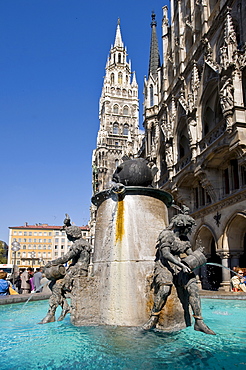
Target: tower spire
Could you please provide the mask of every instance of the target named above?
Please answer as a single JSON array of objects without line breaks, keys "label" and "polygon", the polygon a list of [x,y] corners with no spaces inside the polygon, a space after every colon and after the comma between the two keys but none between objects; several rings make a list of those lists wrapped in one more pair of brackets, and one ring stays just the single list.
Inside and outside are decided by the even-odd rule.
[{"label": "tower spire", "polygon": [[118,18],[117,25],[116,35],[115,40],[114,47],[123,47],[122,36],[121,38],[120,22],[120,18]]},{"label": "tower spire", "polygon": [[149,72],[148,76],[150,76],[151,73],[154,78],[158,77],[157,76],[157,70],[160,66],[160,57],[158,43],[157,37],[156,30],[157,23],[155,19],[156,16],[154,12],[152,12],[152,19],[151,26],[152,30],[151,35],[150,57],[149,62]]}]

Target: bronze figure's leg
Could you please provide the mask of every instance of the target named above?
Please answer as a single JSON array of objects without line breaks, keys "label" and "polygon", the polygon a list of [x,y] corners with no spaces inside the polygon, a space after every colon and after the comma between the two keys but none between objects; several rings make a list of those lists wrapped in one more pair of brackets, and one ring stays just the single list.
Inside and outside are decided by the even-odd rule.
[{"label": "bronze figure's leg", "polygon": [[195,318],[194,330],[203,332],[207,334],[216,335],[203,321],[203,319],[201,315],[201,304],[198,287],[196,282],[191,282],[186,288],[188,292],[189,298],[189,302],[192,308],[193,313],[193,317]]},{"label": "bronze figure's leg", "polygon": [[40,323],[41,324],[43,324],[56,321],[55,320],[55,314],[57,307],[61,304],[62,304],[63,299],[62,295],[62,291],[63,279],[62,279],[55,281],[54,279],[49,285],[50,290],[51,288],[52,294],[49,299],[49,308],[47,314],[44,318]]},{"label": "bronze figure's leg", "polygon": [[169,295],[171,291],[171,286],[167,285],[161,285],[154,299],[154,305],[151,312],[151,315],[148,321],[144,324],[142,328],[145,330],[149,330],[155,327],[159,319],[159,315],[166,302],[167,298]]},{"label": "bronze figure's leg", "polygon": [[66,293],[63,290],[62,295],[62,299],[60,304],[62,308],[62,311],[58,319],[57,320],[57,321],[61,321],[65,318],[66,314],[70,312],[70,307],[68,303],[64,294]]}]

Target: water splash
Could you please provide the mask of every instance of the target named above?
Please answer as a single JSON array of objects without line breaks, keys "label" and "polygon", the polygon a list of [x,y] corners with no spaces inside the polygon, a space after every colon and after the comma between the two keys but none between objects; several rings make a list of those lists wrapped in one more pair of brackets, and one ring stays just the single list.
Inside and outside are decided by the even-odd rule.
[{"label": "water splash", "polygon": [[212,265],[220,267],[226,269],[230,271],[236,275],[240,276],[238,273],[229,268],[217,263],[207,262],[204,264],[208,265]]},{"label": "water splash", "polygon": [[47,281],[44,283],[36,289],[37,290],[32,291],[30,296],[24,304],[22,308],[21,307],[21,311],[22,311],[31,299],[33,296],[33,294],[39,292],[41,288],[42,288],[48,284],[50,282],[48,281]]}]

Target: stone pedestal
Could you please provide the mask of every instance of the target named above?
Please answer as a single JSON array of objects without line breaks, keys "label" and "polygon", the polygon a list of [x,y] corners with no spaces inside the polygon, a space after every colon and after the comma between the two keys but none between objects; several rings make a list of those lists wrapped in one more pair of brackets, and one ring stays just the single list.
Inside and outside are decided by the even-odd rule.
[{"label": "stone pedestal", "polygon": [[[150,288],[151,282],[151,276],[153,272],[156,249],[156,242],[159,234],[168,224],[167,207],[171,205],[172,199],[169,194],[158,189],[139,187],[126,187],[117,194],[112,191],[106,191],[96,194],[91,201],[98,207],[93,260],[93,278],[81,278],[76,281],[72,297],[72,312],[71,316],[72,322],[76,325],[98,324],[126,326],[142,326],[148,319],[153,303],[153,293]],[[185,327],[184,312],[178,299],[175,295],[175,287],[169,299],[160,320],[160,326],[166,326],[165,321],[169,322],[165,329],[169,330]]]}]

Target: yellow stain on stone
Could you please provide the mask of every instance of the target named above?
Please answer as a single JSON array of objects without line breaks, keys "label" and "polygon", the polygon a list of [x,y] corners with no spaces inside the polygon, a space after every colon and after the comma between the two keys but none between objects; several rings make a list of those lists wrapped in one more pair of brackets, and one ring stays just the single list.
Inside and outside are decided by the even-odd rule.
[{"label": "yellow stain on stone", "polygon": [[117,206],[116,224],[116,232],[115,239],[116,243],[122,241],[125,230],[124,232],[124,200],[119,200]]}]

